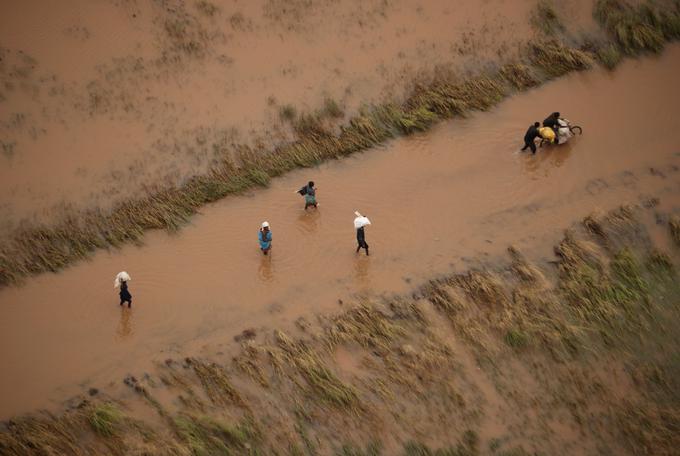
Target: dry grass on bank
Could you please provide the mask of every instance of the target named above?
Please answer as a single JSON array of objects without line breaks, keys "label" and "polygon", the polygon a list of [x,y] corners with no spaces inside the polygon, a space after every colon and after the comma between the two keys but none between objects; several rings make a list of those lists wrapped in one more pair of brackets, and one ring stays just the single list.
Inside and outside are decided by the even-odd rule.
[{"label": "dry grass on bank", "polygon": [[[548,79],[592,67],[595,58],[610,68],[620,60],[621,53],[632,54],[645,50],[658,51],[665,41],[679,37],[680,9],[644,4],[634,8],[619,0],[598,0],[594,16],[614,38],[614,42],[594,49],[595,55],[585,50],[573,48],[554,38],[544,41],[534,41],[526,48],[526,61],[508,64],[497,70],[463,80],[450,76],[419,85],[402,105],[388,104],[363,109],[336,132],[330,127],[345,114],[335,100],[327,100],[322,110],[312,114],[299,113],[290,104],[281,108],[280,117],[290,123],[299,136],[298,141],[271,151],[256,150],[246,146],[240,146],[237,160],[226,157],[206,175],[196,176],[180,187],[154,190],[149,196],[120,203],[110,212],[94,210],[69,215],[49,226],[24,226],[2,240],[0,247],[0,286],[16,283],[26,276],[49,271],[57,271],[74,262],[87,257],[96,250],[119,246],[132,242],[140,242],[145,231],[155,229],[174,231],[186,224],[203,205],[256,186],[267,186],[271,179],[296,168],[314,166],[326,160],[339,158],[374,146],[394,137],[425,130],[443,119],[464,115],[471,111],[489,109],[510,94],[533,87]],[[552,21],[547,2],[541,2],[546,21]],[[172,27],[173,32],[184,37],[185,27]]]},{"label": "dry grass on bank", "polygon": [[[306,326],[303,338],[275,331],[263,341],[243,340],[241,353],[230,362],[220,363],[193,358],[163,363],[146,380],[125,379],[140,400],[158,414],[159,420],[148,424],[132,419],[118,403],[84,401],[60,416],[42,415],[12,419],[0,432],[0,453],[11,455],[40,454],[189,454],[373,455],[390,454],[419,455],[533,454],[538,452],[585,451],[583,444],[610,453],[671,455],[680,444],[676,362],[680,354],[674,322],[680,315],[680,288],[675,263],[669,254],[656,250],[639,219],[640,209],[624,207],[610,213],[589,215],[554,248],[558,260],[553,268],[538,267],[513,246],[508,249],[510,262],[504,268],[473,270],[428,281],[414,295],[364,300],[334,316],[320,318],[318,325]],[[554,419],[555,414],[580,436],[576,442],[541,425]],[[505,421],[504,431],[490,439],[483,426],[488,413]],[[597,372],[610,366],[624,365],[626,380]],[[338,350],[351,354],[355,368],[336,362]]]},{"label": "dry grass on bank", "polygon": [[671,236],[675,243],[680,247],[680,217],[674,216],[669,220],[669,227]]}]

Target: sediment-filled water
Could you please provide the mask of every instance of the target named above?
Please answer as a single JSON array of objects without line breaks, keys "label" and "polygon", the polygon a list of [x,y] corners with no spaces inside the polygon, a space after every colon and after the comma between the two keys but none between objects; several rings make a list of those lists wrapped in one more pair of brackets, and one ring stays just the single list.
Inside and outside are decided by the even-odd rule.
[{"label": "sediment-filled water", "polygon": [[[680,205],[680,140],[676,134],[680,125],[675,112],[680,100],[680,92],[674,89],[680,69],[680,45],[671,46],[660,56],[625,62],[613,73],[597,70],[574,74],[503,102],[492,111],[440,124],[429,132],[390,142],[383,147],[314,168],[296,171],[273,181],[270,187],[209,205],[180,234],[149,233],[143,247],[127,246],[119,251],[103,252],[62,272],[28,279],[24,285],[0,291],[0,350],[3,366],[0,378],[1,417],[55,404],[86,386],[103,387],[120,382],[124,375],[173,354],[199,351],[205,344],[232,344],[232,338],[243,329],[290,325],[294,320],[337,309],[340,301],[358,293],[402,293],[428,277],[475,265],[479,259],[494,258],[512,243],[521,249],[530,247],[539,261],[552,258],[549,247],[561,234],[561,228],[596,210],[605,211],[623,203],[638,203],[652,197],[660,198],[662,208]],[[543,148],[535,155],[519,152],[526,127],[556,110],[583,128],[583,135],[562,146]],[[371,257],[357,254],[352,220],[355,209],[369,216],[373,223],[366,231]],[[114,274],[126,269],[132,276],[133,309],[120,308],[113,285]],[[257,246],[257,229],[264,219],[271,223],[274,238],[272,256],[263,256]],[[308,180],[316,181],[319,209],[304,212],[302,198],[294,192]]]}]

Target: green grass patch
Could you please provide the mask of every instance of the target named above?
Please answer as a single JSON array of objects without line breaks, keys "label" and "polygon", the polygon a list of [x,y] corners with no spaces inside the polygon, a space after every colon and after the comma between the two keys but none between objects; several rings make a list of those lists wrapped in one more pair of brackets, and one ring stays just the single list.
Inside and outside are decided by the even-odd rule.
[{"label": "green grass patch", "polygon": [[255,455],[260,453],[252,447],[251,443],[259,438],[259,433],[251,424],[245,421],[235,425],[231,425],[223,421],[206,416],[196,416],[185,415],[174,418],[174,423],[181,438],[194,456],[229,455]]},{"label": "green grass patch", "polygon": [[505,335],[505,342],[511,347],[515,349],[521,349],[526,347],[529,343],[529,336],[526,332],[516,328],[514,328],[507,331]]},{"label": "green grass patch", "polygon": [[89,422],[93,430],[99,435],[105,437],[112,437],[116,432],[116,428],[123,418],[122,412],[112,403],[102,403],[104,404],[99,404],[94,407],[89,417]]},{"label": "green grass patch", "polygon": [[318,353],[303,342],[296,342],[290,339],[287,335],[280,331],[276,331],[278,346],[285,352],[283,357],[306,382],[308,387],[308,393],[313,397],[327,404],[340,408],[355,409],[359,408],[359,398],[355,389],[341,381],[326,365]]},{"label": "green grass patch", "polygon": [[623,57],[618,47],[614,44],[607,44],[598,50],[596,54],[597,60],[606,68],[610,70],[617,66]]}]

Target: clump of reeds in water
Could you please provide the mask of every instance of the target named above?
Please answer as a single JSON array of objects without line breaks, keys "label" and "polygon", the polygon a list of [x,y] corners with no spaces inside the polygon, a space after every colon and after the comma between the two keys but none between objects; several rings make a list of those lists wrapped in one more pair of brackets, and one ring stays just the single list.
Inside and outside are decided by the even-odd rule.
[{"label": "clump of reeds in water", "polygon": [[529,57],[532,63],[543,71],[548,77],[553,78],[561,76],[569,72],[583,70],[591,68],[593,63],[593,58],[588,52],[568,47],[555,40],[533,42],[529,44]]},{"label": "clump of reeds in water", "polygon": [[540,30],[546,35],[553,35],[566,29],[560,20],[556,11],[554,3],[550,0],[539,0],[534,8],[532,12],[531,21],[532,25],[539,30]]},{"label": "clump of reeds in water", "polygon": [[615,42],[625,54],[634,55],[643,52],[658,52],[663,48],[665,41],[680,38],[680,11],[677,4],[673,7],[668,1],[660,4],[652,3],[644,3],[634,6],[622,0],[598,0],[595,5],[594,14],[596,19],[612,36]]}]

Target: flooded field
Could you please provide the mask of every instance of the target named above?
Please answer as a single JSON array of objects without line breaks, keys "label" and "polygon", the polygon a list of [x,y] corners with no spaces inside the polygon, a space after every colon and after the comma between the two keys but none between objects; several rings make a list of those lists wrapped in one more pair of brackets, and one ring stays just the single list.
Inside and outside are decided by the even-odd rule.
[{"label": "flooded field", "polygon": [[[430,132],[394,141],[379,150],[295,172],[273,181],[271,187],[210,205],[180,234],[149,233],[143,247],[128,246],[119,251],[100,254],[63,272],[31,278],[25,286],[0,290],[3,374],[0,378],[0,413],[3,417],[54,404],[87,387],[102,388],[167,357],[199,352],[231,351],[233,337],[246,328],[293,327],[296,320],[338,309],[353,294],[404,293],[431,276],[470,268],[503,252],[510,244],[529,248],[540,264],[552,259],[551,246],[561,237],[563,228],[593,211],[606,211],[626,202],[641,203],[657,197],[663,209],[677,211],[680,204],[680,143],[672,133],[680,125],[674,115],[680,96],[674,87],[680,67],[680,46],[672,45],[659,57],[626,62],[613,73],[598,70],[572,75],[503,102],[490,112],[440,124]],[[518,151],[526,126],[557,109],[585,131],[566,146],[542,148],[535,157]],[[353,210],[367,214],[374,224],[366,230],[372,256],[354,254]],[[133,309],[119,309],[111,278],[122,268],[132,274]],[[318,184],[319,210],[304,212],[302,199],[293,192],[311,178]],[[256,246],[257,227],[265,219],[271,223],[274,237],[272,256],[263,257]]]},{"label": "flooded field", "polygon": [[[294,136],[289,124],[291,113],[313,112],[331,105],[338,121],[354,113],[360,105],[397,99],[416,82],[440,71],[456,71],[462,75],[517,58],[522,43],[534,34],[528,20],[534,1],[488,1],[480,13],[477,1],[432,1],[382,0],[337,2],[296,0],[189,2],[166,0],[143,2],[128,0],[73,1],[50,4],[37,0],[18,2],[0,1],[0,133],[3,147],[0,155],[1,235],[27,220],[44,222],[65,211],[109,205],[160,184],[177,184],[207,169],[220,153],[240,143],[267,147],[288,141]],[[574,36],[592,32],[591,0],[569,0],[560,14]]]}]

